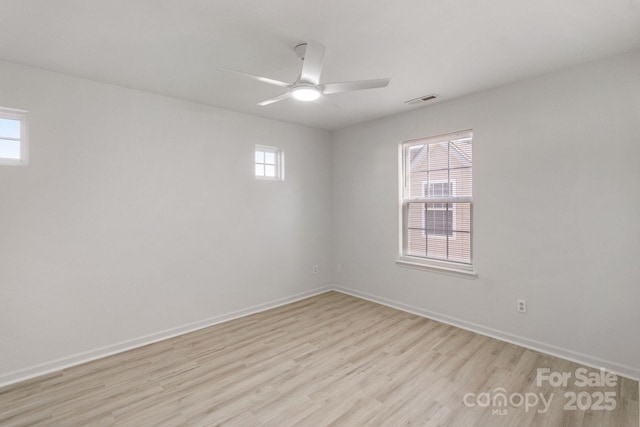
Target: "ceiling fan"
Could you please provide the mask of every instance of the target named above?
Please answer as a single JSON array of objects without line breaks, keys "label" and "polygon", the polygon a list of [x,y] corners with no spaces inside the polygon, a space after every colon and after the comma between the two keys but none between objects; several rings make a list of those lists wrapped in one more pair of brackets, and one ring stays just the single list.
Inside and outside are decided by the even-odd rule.
[{"label": "ceiling fan", "polygon": [[233,73],[265,83],[288,89],[285,93],[258,103],[259,106],[266,106],[292,97],[301,101],[314,101],[327,95],[358,90],[380,88],[385,87],[390,83],[390,78],[320,84],[320,75],[322,70],[325,48],[321,43],[313,41],[297,45],[294,49],[297,56],[303,60],[301,72],[296,82],[290,83],[226,68],[221,68],[220,70]]}]

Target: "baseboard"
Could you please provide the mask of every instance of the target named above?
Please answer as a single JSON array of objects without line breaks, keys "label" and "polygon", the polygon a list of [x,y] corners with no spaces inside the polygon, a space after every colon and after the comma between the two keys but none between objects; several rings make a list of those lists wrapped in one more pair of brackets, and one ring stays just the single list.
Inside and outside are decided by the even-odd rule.
[{"label": "baseboard", "polygon": [[353,289],[335,285],[320,288],[206,319],[152,334],[69,356],[45,363],[0,375],[0,387],[12,384],[112,355],[171,338],[180,335],[291,303],[333,290],[447,324],[537,351],[598,369],[602,368],[621,376],[640,381],[640,368],[623,365],[526,338],[439,313],[395,301]]},{"label": "baseboard", "polygon": [[638,381],[640,381],[640,367],[633,367],[594,357],[567,349],[530,339],[477,324],[439,313],[402,303],[353,289],[335,285],[331,288],[336,291],[397,309],[483,335],[533,350],[581,364],[597,369],[604,369],[617,375]]},{"label": "baseboard", "polygon": [[0,387],[12,384],[81,364],[143,346],[225,322],[238,318],[261,312],[330,291],[333,287],[327,286],[246,308],[166,330],[80,353],[30,367],[0,375]]}]

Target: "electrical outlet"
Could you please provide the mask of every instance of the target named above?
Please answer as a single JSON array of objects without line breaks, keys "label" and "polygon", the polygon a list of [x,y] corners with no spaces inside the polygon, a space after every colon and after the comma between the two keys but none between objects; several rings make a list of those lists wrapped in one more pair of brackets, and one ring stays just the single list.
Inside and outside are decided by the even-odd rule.
[{"label": "electrical outlet", "polygon": [[521,313],[527,313],[527,305],[526,300],[520,299],[518,299],[516,300],[517,304],[517,311]]},{"label": "electrical outlet", "polygon": [[315,274],[319,273],[318,272],[318,266],[316,265],[314,265],[312,269],[312,272]]},{"label": "electrical outlet", "polygon": [[342,272],[342,270],[343,268],[341,263],[338,263],[337,266],[337,271],[338,273]]}]

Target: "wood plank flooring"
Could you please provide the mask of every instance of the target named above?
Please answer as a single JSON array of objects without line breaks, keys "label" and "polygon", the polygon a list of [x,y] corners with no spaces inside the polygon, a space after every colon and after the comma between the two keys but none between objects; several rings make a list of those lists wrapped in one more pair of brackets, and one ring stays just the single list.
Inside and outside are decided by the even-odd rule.
[{"label": "wood plank flooring", "polygon": [[[477,426],[638,426],[638,382],[619,377],[615,387],[578,387],[573,377],[565,387],[552,387],[546,382],[539,388],[536,384],[537,368],[549,368],[551,372],[575,372],[579,365],[336,292],[328,293],[75,367],[0,389],[0,426],[77,426],[102,425],[151,426],[202,426],[219,425],[242,426],[358,426],[362,425]],[[584,393],[578,403],[584,406],[598,393],[614,393],[615,410],[564,410],[566,393]],[[513,393],[532,399],[533,394],[553,395],[548,411],[542,413],[543,403],[526,410]],[[484,399],[501,393],[513,399],[509,406],[484,406]]]}]

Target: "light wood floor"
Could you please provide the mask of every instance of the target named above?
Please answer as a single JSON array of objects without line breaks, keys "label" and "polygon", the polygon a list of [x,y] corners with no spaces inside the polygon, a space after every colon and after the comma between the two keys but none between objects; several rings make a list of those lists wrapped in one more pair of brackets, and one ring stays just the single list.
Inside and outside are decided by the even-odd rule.
[{"label": "light wood floor", "polygon": [[[579,365],[339,293],[330,292],[308,299],[0,389],[0,425],[125,425],[138,426],[187,425],[290,426],[358,425],[530,426],[638,426],[638,382],[619,377],[616,388],[580,388],[571,382],[567,388],[536,387],[536,369],[547,367],[552,371],[575,372]],[[468,407],[462,402],[466,393],[490,392],[500,387],[508,394],[515,393],[555,393],[547,413],[537,413],[542,404],[527,411],[523,408],[506,407],[507,415],[492,414],[492,407]],[[613,411],[564,411],[565,392],[614,392],[617,408]]]}]

